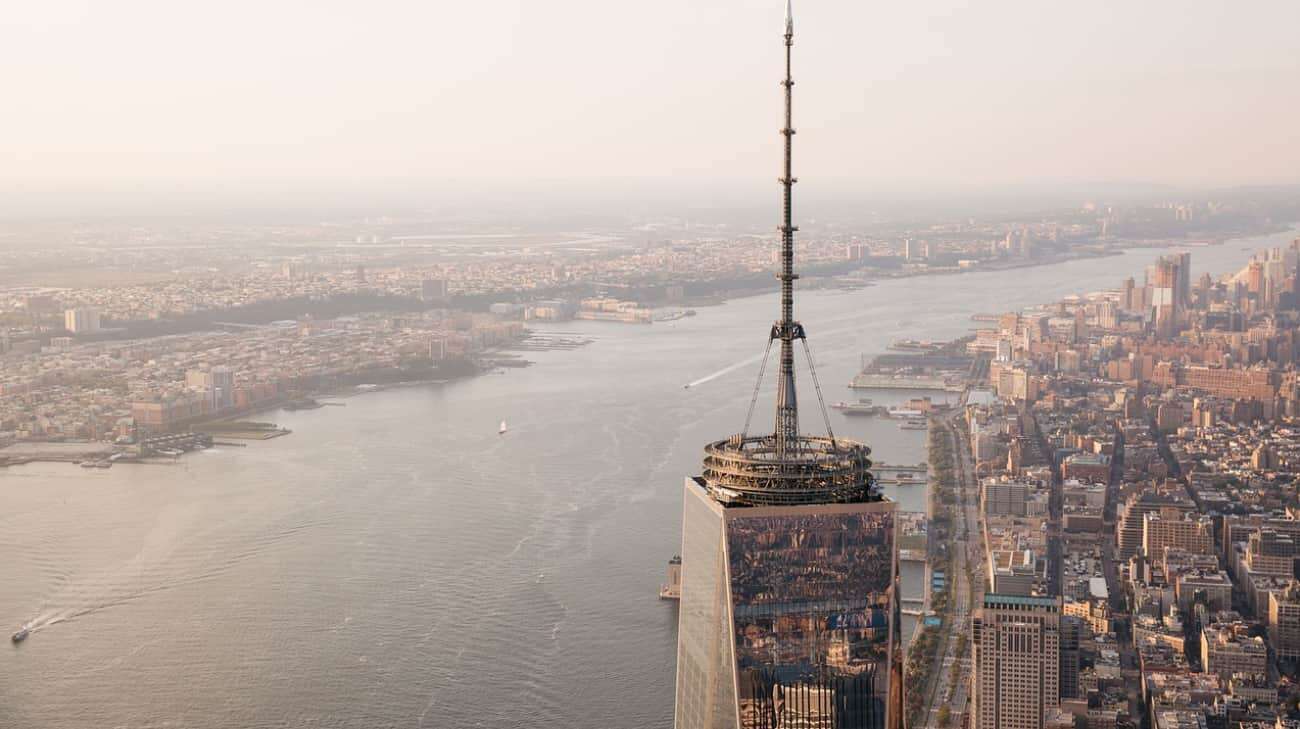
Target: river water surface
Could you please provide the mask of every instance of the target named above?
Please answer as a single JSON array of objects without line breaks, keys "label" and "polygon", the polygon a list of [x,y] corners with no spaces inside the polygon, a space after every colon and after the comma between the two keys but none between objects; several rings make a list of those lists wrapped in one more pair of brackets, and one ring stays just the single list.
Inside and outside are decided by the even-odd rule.
[{"label": "river water surface", "polygon": [[[267,415],[295,432],[286,438],[188,455],[175,465],[123,465],[104,471],[51,463],[0,470],[0,629],[35,626],[26,643],[0,648],[0,727],[20,729],[131,727],[527,727],[562,729],[664,729],[672,725],[676,605],[656,599],[667,559],[678,551],[682,478],[698,472],[702,444],[741,427],[777,299],[771,294],[702,309],[696,317],[645,327],[575,321],[541,328],[593,337],[584,348],[530,353],[534,367],[437,386],[393,390],[347,398],[345,407]],[[881,353],[894,337],[949,339],[972,329],[971,313],[996,312],[1117,285],[1163,252],[1139,249],[1124,255],[1020,270],[892,280],[860,291],[799,293],[796,313],[806,326],[828,401],[853,398],[845,386],[865,354]],[[893,422],[830,413],[835,433],[867,440],[880,462],[915,463],[924,460],[924,432],[900,431]],[[1291,235],[1192,250],[1195,270],[1225,271],[1245,264],[1244,246],[1280,245]],[[804,376],[800,393],[806,431],[821,431],[812,383]],[[752,431],[771,429],[771,367]],[[908,510],[924,508],[923,487],[890,490]]]}]

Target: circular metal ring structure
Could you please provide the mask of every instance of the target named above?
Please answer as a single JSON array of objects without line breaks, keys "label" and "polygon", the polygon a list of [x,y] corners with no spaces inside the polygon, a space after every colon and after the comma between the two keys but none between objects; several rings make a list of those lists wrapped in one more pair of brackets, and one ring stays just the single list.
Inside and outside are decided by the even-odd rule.
[{"label": "circular metal ring structure", "polygon": [[784,454],[778,454],[774,436],[743,437],[738,435],[706,445],[702,477],[715,500],[730,506],[764,506],[870,502],[882,500],[871,472],[870,448],[864,444],[844,439],[800,435],[794,442],[788,442]]}]

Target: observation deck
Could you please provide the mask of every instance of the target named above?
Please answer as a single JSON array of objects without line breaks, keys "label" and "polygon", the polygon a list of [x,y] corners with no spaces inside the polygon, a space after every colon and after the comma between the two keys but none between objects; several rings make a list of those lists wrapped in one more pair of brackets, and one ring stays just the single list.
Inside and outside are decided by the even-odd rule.
[{"label": "observation deck", "polygon": [[776,439],[772,435],[747,437],[736,436],[706,445],[702,476],[711,497],[727,506],[776,506],[871,502],[883,499],[869,470],[872,465],[869,446],[854,441],[826,436],[800,436],[788,443],[784,454],[777,454]]}]

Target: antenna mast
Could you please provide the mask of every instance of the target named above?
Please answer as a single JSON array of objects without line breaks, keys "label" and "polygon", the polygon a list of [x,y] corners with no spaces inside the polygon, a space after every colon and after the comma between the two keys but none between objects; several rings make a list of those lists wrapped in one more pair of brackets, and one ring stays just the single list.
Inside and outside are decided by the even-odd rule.
[{"label": "antenna mast", "polygon": [[785,125],[781,132],[784,138],[784,162],[783,175],[779,180],[783,187],[783,221],[779,229],[782,235],[781,269],[781,319],[773,325],[770,337],[781,341],[774,436],[777,456],[783,457],[791,447],[797,447],[799,440],[798,406],[794,370],[794,340],[805,340],[804,328],[793,317],[793,284],[798,277],[793,271],[794,233],[798,230],[793,224],[792,198],[793,186],[797,181],[792,170],[793,111],[792,49],[794,42],[794,31],[791,0],[787,0],[785,21],[786,77],[782,83],[785,91]]}]

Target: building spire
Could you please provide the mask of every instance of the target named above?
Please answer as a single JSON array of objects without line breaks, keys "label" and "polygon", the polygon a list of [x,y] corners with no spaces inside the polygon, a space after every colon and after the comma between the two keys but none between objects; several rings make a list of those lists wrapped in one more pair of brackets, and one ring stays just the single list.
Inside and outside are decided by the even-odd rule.
[{"label": "building spire", "polygon": [[793,283],[798,278],[793,271],[794,232],[798,229],[793,225],[792,194],[795,180],[792,167],[793,107],[792,51],[794,35],[791,0],[787,0],[785,29],[786,73],[783,83],[785,95],[785,125],[781,132],[784,138],[784,160],[783,175],[780,181],[783,187],[783,220],[779,229],[782,233],[781,270],[781,318],[772,328],[771,339],[779,339],[781,343],[776,419],[774,435],[777,454],[782,456],[799,442],[799,424],[796,388],[795,384],[793,342],[805,337],[803,327],[793,319]]},{"label": "building spire", "polygon": [[[796,505],[874,502],[882,499],[871,473],[870,448],[864,444],[834,437],[804,328],[793,316],[793,284],[798,278],[793,269],[794,234],[798,230],[793,223],[792,193],[794,182],[792,158],[793,118],[791,57],[793,44],[792,14],[788,0],[785,28],[786,72],[782,83],[785,101],[783,174],[779,181],[784,192],[781,226],[781,267],[777,276],[781,287],[781,316],[773,322],[742,432],[706,445],[702,481],[712,498],[725,506]],[[800,434],[794,370],[794,341],[802,343],[826,431],[825,437]],[[760,394],[772,347],[779,341],[781,354],[774,430],[771,435],[749,436],[750,421]]]}]

